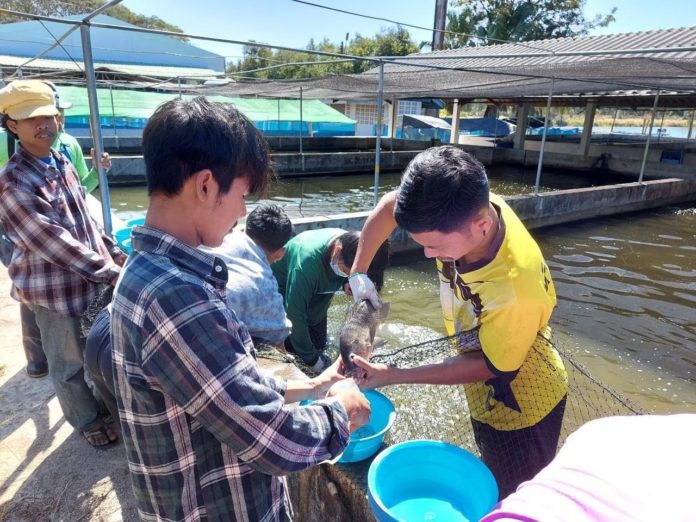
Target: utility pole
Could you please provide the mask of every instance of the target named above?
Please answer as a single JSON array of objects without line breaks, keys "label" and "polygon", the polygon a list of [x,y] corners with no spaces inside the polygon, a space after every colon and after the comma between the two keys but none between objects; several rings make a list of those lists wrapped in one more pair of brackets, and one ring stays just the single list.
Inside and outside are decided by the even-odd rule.
[{"label": "utility pole", "polygon": [[435,8],[434,27],[431,49],[433,51],[442,50],[444,47],[444,31],[446,26],[447,12],[447,0],[436,0]]}]

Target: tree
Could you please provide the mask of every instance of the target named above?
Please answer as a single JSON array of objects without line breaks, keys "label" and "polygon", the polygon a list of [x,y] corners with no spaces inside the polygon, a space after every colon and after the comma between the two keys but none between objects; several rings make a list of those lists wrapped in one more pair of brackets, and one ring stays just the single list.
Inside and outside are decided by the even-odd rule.
[{"label": "tree", "polygon": [[[3,0],[3,7],[11,10],[45,16],[52,16],[61,17],[91,12],[105,4],[105,0]],[[139,27],[176,32],[183,32],[181,28],[166,22],[156,16],[146,16],[138,14],[121,5],[117,5],[108,9],[105,14]],[[8,14],[0,13],[0,23],[7,23],[21,21],[25,21],[26,19]]]},{"label": "tree", "polygon": [[[332,59],[298,51],[279,50],[275,51],[265,48],[246,46],[243,51],[243,58],[234,65],[230,65],[227,70],[232,73],[250,71],[248,76],[267,79],[302,79],[323,77],[329,75],[359,73],[375,66],[373,62],[358,60],[353,62],[331,63]],[[418,47],[411,39],[409,32],[400,27],[383,31],[371,38],[357,34],[346,44],[342,43],[336,44],[325,38],[317,43],[314,39],[310,40],[305,48],[309,50],[345,54],[356,56],[401,56],[418,51]],[[327,61],[321,64],[302,65],[306,62],[322,61]],[[289,64],[281,67],[275,67],[283,64]],[[256,70],[262,68],[267,70]]]},{"label": "tree", "polygon": [[588,34],[589,30],[598,27],[605,27],[615,21],[615,7],[606,15],[598,15],[592,19],[586,18],[583,12],[587,0],[452,0],[450,5],[456,9],[448,13],[447,31],[474,35],[478,38],[461,35],[445,34],[445,48],[498,44],[502,41],[527,41],[583,35]]}]

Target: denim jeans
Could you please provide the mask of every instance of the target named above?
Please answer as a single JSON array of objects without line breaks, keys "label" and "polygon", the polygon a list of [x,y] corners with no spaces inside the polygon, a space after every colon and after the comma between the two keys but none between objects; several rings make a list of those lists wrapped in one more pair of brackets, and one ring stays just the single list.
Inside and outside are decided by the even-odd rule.
[{"label": "denim jeans", "polygon": [[22,341],[26,359],[28,363],[44,363],[47,361],[46,356],[43,350],[41,339],[41,334],[37,324],[35,315],[33,311],[27,304],[20,303],[20,312],[22,335]]},{"label": "denim jeans", "polygon": [[85,380],[84,371],[84,341],[81,337],[79,318],[66,316],[40,306],[28,305],[34,311],[41,334],[42,345],[48,361],[49,369],[49,374],[53,383],[57,397],[67,421],[75,428],[82,431],[97,419],[99,412],[99,406]]},{"label": "denim jeans", "polygon": [[85,364],[85,370],[94,383],[97,392],[114,419],[118,421],[118,410],[115,397],[115,388],[113,380],[112,355],[110,332],[110,313],[109,308],[105,306],[97,315],[92,325],[86,340],[85,354],[84,358]]}]

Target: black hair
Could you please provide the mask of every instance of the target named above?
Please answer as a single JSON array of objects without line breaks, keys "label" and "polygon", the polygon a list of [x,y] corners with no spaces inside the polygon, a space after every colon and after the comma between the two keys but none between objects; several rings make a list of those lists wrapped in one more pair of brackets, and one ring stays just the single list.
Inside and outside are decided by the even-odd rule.
[{"label": "black hair", "polygon": [[5,113],[4,113],[0,115],[0,127],[4,128],[8,134],[10,136],[15,140],[19,140],[19,137],[12,131],[11,131],[7,125],[7,122],[11,120],[12,121],[16,121],[7,114]]},{"label": "black hair", "polygon": [[[334,245],[340,244],[341,248],[341,261],[348,267],[352,266],[356,256],[359,243],[360,232],[354,231],[350,231],[342,234],[330,242],[323,255],[324,262],[328,266],[331,260],[331,255]],[[367,272],[367,276],[371,279],[375,286],[377,291],[381,291],[384,283],[384,273],[389,261],[389,241],[387,240],[380,246],[373,259]]]},{"label": "black hair", "polygon": [[474,217],[478,212],[489,204],[489,185],[484,167],[476,158],[454,146],[442,146],[428,149],[418,154],[406,167],[398,189],[394,214],[397,224],[408,232],[415,233],[436,231],[444,233],[451,232]]},{"label": "black hair", "polygon": [[267,251],[272,252],[279,250],[290,240],[294,232],[293,226],[289,218],[283,209],[279,205],[265,202],[260,204],[247,216],[245,228],[246,234],[255,242]]},{"label": "black hair", "polygon": [[148,194],[178,195],[187,180],[195,173],[204,169],[210,169],[220,188],[220,194],[226,194],[235,178],[244,177],[248,178],[250,194],[259,196],[264,194],[269,180],[270,158],[267,142],[251,121],[230,104],[212,102],[203,97],[197,97],[189,101],[175,99],[162,104],[151,116],[143,132],[142,144],[146,170]]}]

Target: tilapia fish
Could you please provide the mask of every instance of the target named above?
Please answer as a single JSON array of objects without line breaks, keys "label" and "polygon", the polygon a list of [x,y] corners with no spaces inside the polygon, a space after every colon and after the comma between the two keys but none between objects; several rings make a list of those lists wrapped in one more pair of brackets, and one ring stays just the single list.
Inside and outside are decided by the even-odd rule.
[{"label": "tilapia fish", "polygon": [[351,354],[356,354],[367,360],[372,356],[375,333],[378,327],[387,317],[390,306],[388,302],[384,302],[376,309],[369,300],[362,300],[353,304],[348,313],[347,318],[340,335],[340,351],[346,376],[357,376],[358,368],[350,359]]}]

